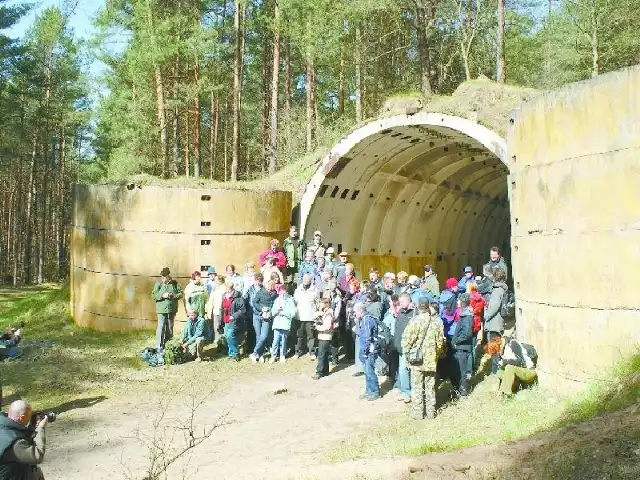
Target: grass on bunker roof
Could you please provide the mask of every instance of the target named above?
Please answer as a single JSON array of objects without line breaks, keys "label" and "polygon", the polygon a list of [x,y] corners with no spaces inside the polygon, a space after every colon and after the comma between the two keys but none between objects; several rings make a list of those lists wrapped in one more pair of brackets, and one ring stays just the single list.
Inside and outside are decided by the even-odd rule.
[{"label": "grass on bunker roof", "polygon": [[[139,353],[146,346],[153,346],[154,334],[148,331],[103,333],[74,325],[69,312],[69,291],[61,285],[45,285],[16,289],[0,288],[0,331],[25,321],[21,346],[23,354],[22,358],[6,360],[0,364],[0,374],[5,404],[16,398],[28,399],[36,409],[61,409],[64,405],[90,398],[115,397],[153,393],[170,394],[184,389],[185,374],[193,382],[214,393],[225,388],[230,380],[239,381],[273,369],[269,366],[259,368],[247,361],[237,363],[218,358],[198,364],[192,363],[152,368],[140,361]],[[292,362],[278,369],[288,373],[304,367],[299,363]]]}]

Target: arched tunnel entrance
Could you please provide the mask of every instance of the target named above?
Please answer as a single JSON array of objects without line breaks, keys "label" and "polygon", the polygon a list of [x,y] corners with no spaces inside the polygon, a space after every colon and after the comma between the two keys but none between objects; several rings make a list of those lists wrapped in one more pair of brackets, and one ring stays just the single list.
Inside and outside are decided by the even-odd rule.
[{"label": "arched tunnel entrance", "polygon": [[326,156],[308,184],[300,204],[300,222],[304,237],[310,241],[315,229],[322,230],[325,241],[332,244],[338,251],[346,249],[359,272],[364,274],[372,265],[396,272],[401,270],[420,275],[425,264],[433,265],[441,280],[446,276],[460,276],[465,265],[472,265],[477,273],[487,260],[489,248],[494,244],[500,247],[506,259],[510,259],[510,220],[507,181],[506,143],[500,136],[477,123],[460,118],[434,113],[418,113],[414,115],[401,115],[374,121],[355,130],[341,140]]}]

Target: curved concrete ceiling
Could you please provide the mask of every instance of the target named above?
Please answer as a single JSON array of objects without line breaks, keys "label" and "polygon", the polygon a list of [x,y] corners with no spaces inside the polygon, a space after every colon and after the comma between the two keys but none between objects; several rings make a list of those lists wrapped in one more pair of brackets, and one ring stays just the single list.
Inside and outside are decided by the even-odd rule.
[{"label": "curved concrete ceiling", "polygon": [[421,112],[414,115],[401,115],[374,121],[355,130],[341,140],[325,157],[308,184],[300,204],[301,231],[308,239],[315,229],[322,230],[326,241],[352,254],[357,267],[362,271],[372,265],[419,274],[424,263],[433,263],[442,275],[457,275],[463,266],[469,264],[477,268],[485,261],[490,245],[508,247],[510,228],[507,189],[506,143],[500,136],[475,122],[442,114]]}]

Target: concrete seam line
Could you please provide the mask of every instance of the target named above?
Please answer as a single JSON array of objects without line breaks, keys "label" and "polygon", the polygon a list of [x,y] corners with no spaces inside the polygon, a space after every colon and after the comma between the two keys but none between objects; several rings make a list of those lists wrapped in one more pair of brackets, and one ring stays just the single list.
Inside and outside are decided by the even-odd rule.
[{"label": "concrete seam line", "polygon": [[568,157],[542,163],[537,163],[534,165],[526,164],[522,164],[522,158],[518,157],[521,167],[511,167],[512,173],[516,174],[523,170],[530,170],[543,168],[573,160],[586,159],[592,157],[596,157],[623,152],[631,150],[640,150],[640,145],[634,146],[602,151],[588,153],[586,154]]},{"label": "concrete seam line", "polygon": [[538,305],[546,306],[554,308],[564,308],[582,310],[610,311],[623,311],[636,312],[640,313],[640,308],[618,307],[606,307],[608,308],[599,307],[570,305],[554,304],[529,300],[520,298],[516,298],[516,305],[518,300],[531,304]]},{"label": "concrete seam line", "polygon": [[97,313],[87,309],[81,309],[86,313],[88,313],[97,316],[111,318],[121,320],[138,320],[148,322],[153,322],[157,320],[155,319],[144,318],[130,317],[122,317],[116,316]]},{"label": "concrete seam line", "polygon": [[208,236],[240,236],[249,235],[264,236],[268,234],[275,234],[285,232],[287,230],[277,231],[256,231],[234,232],[213,232],[209,233],[189,232],[170,231],[150,230],[136,230],[111,228],[95,227],[91,227],[72,224],[71,227],[81,229],[87,231],[115,232],[132,233],[156,233],[172,235]]},{"label": "concrete seam line", "polygon": [[[106,272],[93,270],[88,268],[76,265],[72,265],[72,267],[78,269],[83,270],[87,272],[97,274],[117,276],[142,277],[150,278],[151,279],[157,278],[161,275],[152,275],[136,274],[113,272]],[[173,279],[191,279],[191,276],[172,276]]]}]

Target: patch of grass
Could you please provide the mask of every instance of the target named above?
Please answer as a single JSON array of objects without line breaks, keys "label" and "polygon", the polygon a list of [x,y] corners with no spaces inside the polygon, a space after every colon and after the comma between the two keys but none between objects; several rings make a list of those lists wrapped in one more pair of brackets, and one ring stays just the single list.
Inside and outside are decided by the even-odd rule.
[{"label": "patch of grass", "polygon": [[0,289],[0,331],[25,321],[21,346],[23,358],[2,361],[0,373],[5,401],[20,397],[30,400],[36,409],[51,409],[85,402],[89,399],[136,394],[173,394],[185,391],[185,378],[189,379],[189,388],[196,384],[208,390],[221,391],[230,381],[243,381],[250,377],[280,371],[287,373],[309,372],[308,362],[290,362],[284,365],[256,365],[249,361],[233,362],[217,357],[212,361],[151,368],[138,359],[141,349],[154,343],[153,332],[100,332],[76,326],[69,313],[68,289],[57,284],[17,289]]},{"label": "patch of grass", "polygon": [[[328,458],[332,461],[341,461],[365,457],[420,455],[435,452],[452,451],[477,445],[522,438],[542,429],[550,427],[563,410],[563,402],[542,389],[537,387],[522,391],[514,399],[504,400],[497,396],[491,385],[493,379],[489,379],[482,384],[466,399],[445,405],[433,420],[413,421],[404,413],[384,414],[378,425],[356,440],[351,439],[330,450]],[[446,396],[450,386],[444,384],[440,386],[439,397]]]}]

